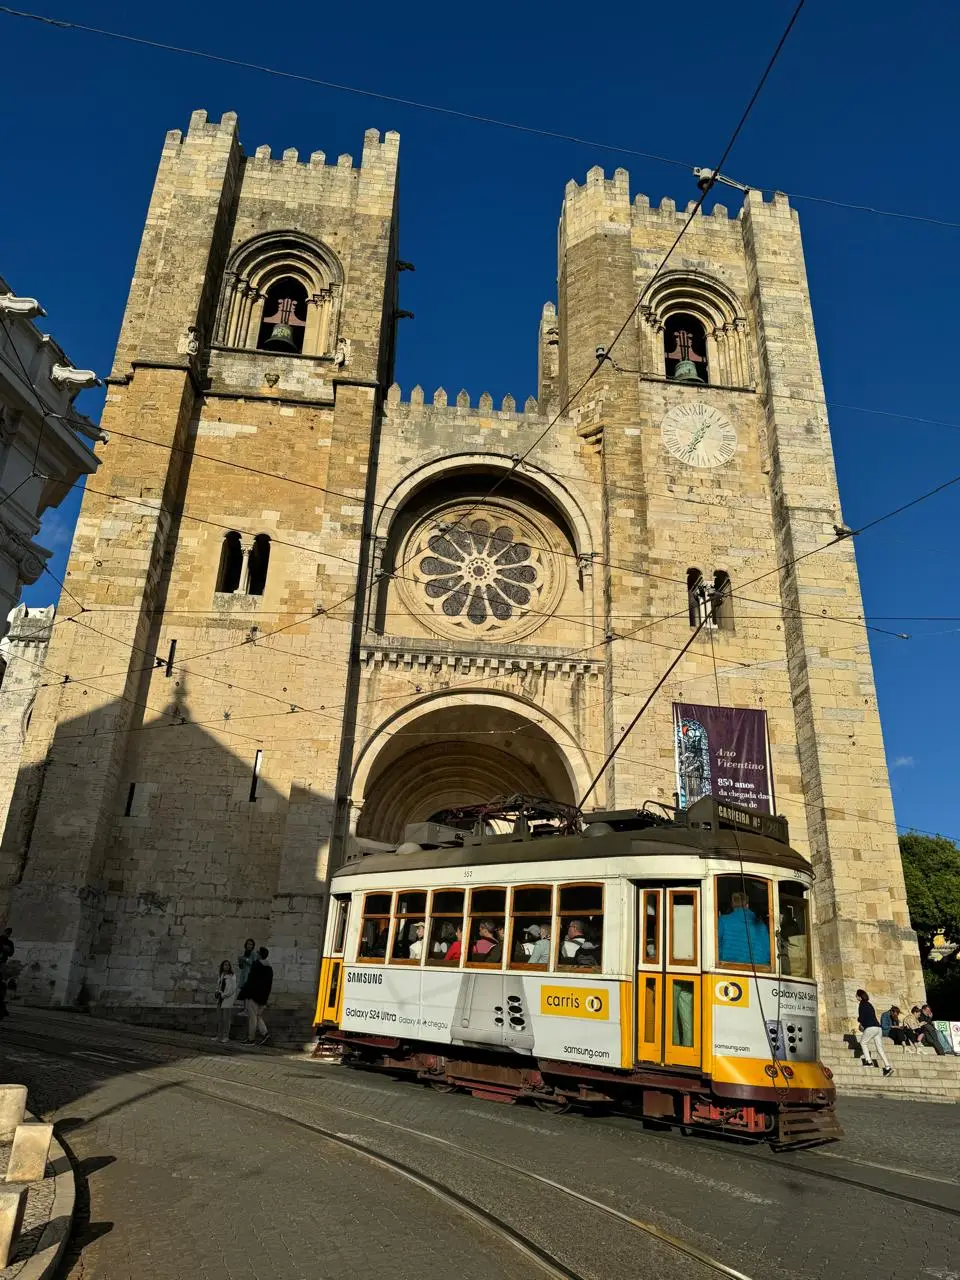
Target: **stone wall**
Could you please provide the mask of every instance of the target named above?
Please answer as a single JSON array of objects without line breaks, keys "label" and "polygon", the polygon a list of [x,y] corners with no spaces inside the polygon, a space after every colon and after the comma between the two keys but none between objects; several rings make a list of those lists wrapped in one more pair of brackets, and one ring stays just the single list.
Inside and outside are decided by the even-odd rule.
[{"label": "stone wall", "polygon": [[[344,855],[348,833],[395,838],[409,820],[520,788],[575,802],[628,722],[691,635],[687,571],[728,573],[733,589],[723,627],[702,630],[605,776],[591,804],[627,807],[674,797],[673,701],[717,703],[767,712],[778,809],[817,869],[817,939],[831,1022],[844,1022],[849,991],[860,983],[900,1003],[919,994],[919,967],[908,921],[852,544],[832,541],[841,517],[796,216],[784,199],[749,194],[741,217],[697,216],[664,273],[652,276],[686,217],[669,202],[631,201],[625,172],[567,186],[560,225],[559,298],[544,308],[539,335],[539,402],[517,403],[391,386],[396,297],[396,135],[366,134],[361,165],[241,153],[233,115],[213,124],[197,112],[186,135],[167,136],[109,389],[99,492],[86,494],[66,580],[86,611],[53,635],[48,662],[70,680],[39,691],[1,853],[29,998],[144,1011],[187,1022],[208,999],[215,968],[250,935],[271,947],[278,1003],[294,1017],[310,1013],[328,873]],[[313,356],[218,343],[236,288],[257,303],[241,267],[261,243],[280,256],[291,243],[318,245],[332,285],[316,302],[338,327]],[[665,378],[663,325],[682,305],[705,324],[707,382],[682,383]],[[692,411],[722,424],[730,454],[695,467],[671,448],[662,425]],[[232,532],[248,553],[257,534],[271,540],[263,593],[220,580],[221,549]]]}]

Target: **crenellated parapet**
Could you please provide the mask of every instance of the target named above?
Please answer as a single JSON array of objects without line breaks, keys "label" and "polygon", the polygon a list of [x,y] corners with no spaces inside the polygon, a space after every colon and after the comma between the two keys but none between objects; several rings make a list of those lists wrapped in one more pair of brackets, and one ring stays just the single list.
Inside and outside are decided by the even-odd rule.
[{"label": "crenellated parapet", "polygon": [[[732,219],[727,206],[717,203],[708,215],[698,208],[696,198],[680,205],[673,197],[664,196],[658,204],[653,204],[647,195],[639,193],[630,199],[628,172],[619,167],[609,179],[602,167],[596,166],[587,172],[584,184],[571,180],[566,184],[561,219],[561,249],[572,246],[586,235],[596,233],[600,228],[607,236],[634,230],[665,230],[674,235],[692,214],[694,221],[689,233],[741,235],[742,209]],[[785,193],[775,192],[768,202],[761,191],[751,190],[748,194],[753,207],[768,205],[780,213],[787,211],[796,218]]]},{"label": "crenellated parapet", "polygon": [[418,420],[473,420],[479,423],[485,420],[514,421],[519,425],[536,424],[546,425],[553,416],[546,407],[541,407],[534,397],[528,397],[521,410],[517,408],[515,399],[511,394],[504,395],[499,409],[495,409],[492,396],[487,392],[482,392],[476,407],[472,407],[470,394],[462,388],[451,405],[447,390],[441,387],[434,391],[430,403],[426,402],[424,390],[420,385],[413,386],[408,401],[403,400],[401,387],[395,382],[387,392],[387,415],[393,419],[405,417]]},{"label": "crenellated parapet", "polygon": [[[275,158],[269,145],[259,145],[252,155],[244,157],[245,169],[268,175],[271,179],[285,181],[297,174],[302,181],[315,182],[319,179],[335,186],[356,182],[364,170],[382,168],[395,169],[399,154],[400,134],[394,131],[381,132],[373,127],[365,132],[361,164],[355,168],[352,155],[344,153],[328,165],[324,151],[313,151],[306,160],[301,160],[297,148],[288,148]],[[186,135],[180,130],[171,130],[166,135],[164,155],[168,157],[189,150],[203,149],[212,150],[237,141],[238,118],[236,112],[225,112],[219,121],[209,121],[205,110],[193,111]]]}]

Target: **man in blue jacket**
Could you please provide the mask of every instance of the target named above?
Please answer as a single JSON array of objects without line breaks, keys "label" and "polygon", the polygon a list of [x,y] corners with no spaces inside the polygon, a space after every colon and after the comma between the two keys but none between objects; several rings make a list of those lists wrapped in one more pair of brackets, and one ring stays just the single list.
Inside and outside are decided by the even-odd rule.
[{"label": "man in blue jacket", "polygon": [[731,909],[719,916],[718,927],[719,963],[765,966],[770,964],[770,939],[768,926],[760,919],[748,905],[748,895],[744,892],[734,891],[731,896]]}]

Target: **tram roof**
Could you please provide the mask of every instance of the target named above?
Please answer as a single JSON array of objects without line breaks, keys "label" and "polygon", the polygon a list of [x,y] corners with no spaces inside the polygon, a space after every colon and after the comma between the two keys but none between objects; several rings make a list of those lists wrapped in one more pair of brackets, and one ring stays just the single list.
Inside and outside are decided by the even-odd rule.
[{"label": "tram roof", "polygon": [[441,869],[461,866],[556,862],[591,859],[694,856],[764,864],[785,869],[811,871],[811,862],[789,845],[786,821],[724,806],[708,798],[691,807],[679,822],[653,822],[643,810],[625,810],[587,815],[584,834],[548,835],[517,834],[495,835],[464,834],[462,844],[429,847],[405,845],[366,853],[337,870],[336,877],[376,874],[391,875],[399,871]]}]

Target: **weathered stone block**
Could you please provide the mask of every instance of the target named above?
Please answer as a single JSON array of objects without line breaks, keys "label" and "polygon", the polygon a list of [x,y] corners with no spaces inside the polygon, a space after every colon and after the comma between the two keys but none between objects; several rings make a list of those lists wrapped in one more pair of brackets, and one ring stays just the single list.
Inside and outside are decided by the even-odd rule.
[{"label": "weathered stone block", "polygon": [[18,1126],[22,1124],[26,1108],[28,1091],[26,1086],[18,1084],[0,1085],[0,1141],[11,1141]]},{"label": "weathered stone block", "polygon": [[26,1205],[27,1187],[9,1188],[0,1188],[0,1269],[6,1268],[15,1249],[22,1225]]},{"label": "weathered stone block", "polygon": [[53,1134],[53,1125],[40,1122],[29,1122],[18,1125],[14,1137],[5,1179],[9,1183],[26,1183],[41,1180],[44,1176],[49,1149]]}]

